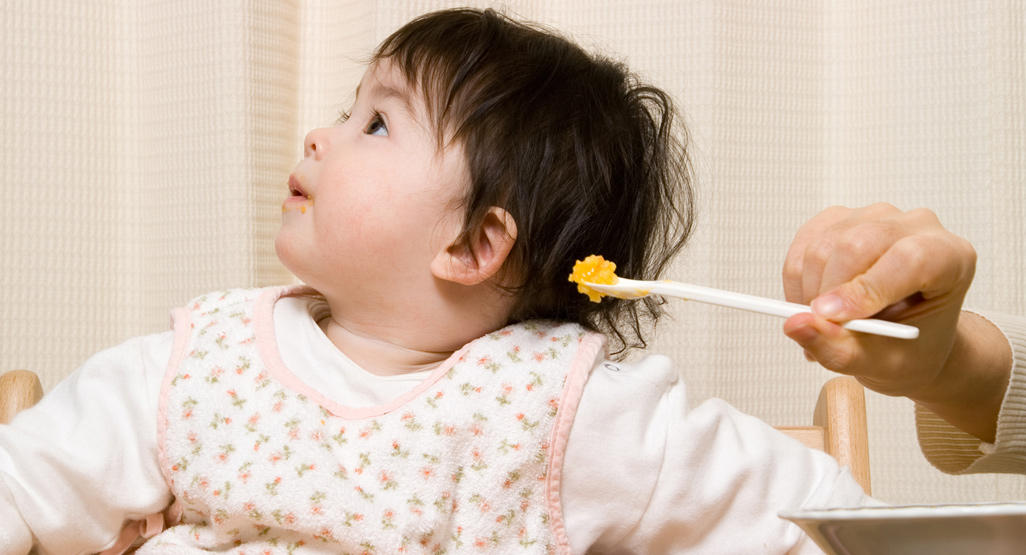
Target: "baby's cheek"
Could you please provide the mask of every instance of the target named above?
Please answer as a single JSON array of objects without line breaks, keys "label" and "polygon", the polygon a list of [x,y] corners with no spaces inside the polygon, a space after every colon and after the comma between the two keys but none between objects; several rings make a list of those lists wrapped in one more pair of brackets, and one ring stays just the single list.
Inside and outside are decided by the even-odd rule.
[{"label": "baby's cheek", "polygon": [[313,223],[312,229],[313,239],[318,245],[324,256],[331,257],[337,256],[346,257],[361,253],[375,241],[374,226],[368,225],[368,218],[356,212],[347,211],[343,214],[321,210],[320,204],[312,217]]}]

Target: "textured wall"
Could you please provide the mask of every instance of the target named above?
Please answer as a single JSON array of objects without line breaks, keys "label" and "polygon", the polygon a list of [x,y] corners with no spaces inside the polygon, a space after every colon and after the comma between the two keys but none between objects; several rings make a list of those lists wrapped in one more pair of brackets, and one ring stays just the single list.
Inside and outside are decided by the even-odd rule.
[{"label": "textured wall", "polygon": [[1,183],[7,200],[2,209],[3,242],[0,281],[4,294],[0,310],[0,368],[27,367],[39,372],[48,388],[95,351],[135,335],[167,329],[168,309],[210,288],[284,282],[291,279],[273,256],[272,240],[278,224],[285,179],[294,162],[293,129],[296,125],[298,5],[278,2],[48,2],[11,2],[2,4],[3,138]]}]

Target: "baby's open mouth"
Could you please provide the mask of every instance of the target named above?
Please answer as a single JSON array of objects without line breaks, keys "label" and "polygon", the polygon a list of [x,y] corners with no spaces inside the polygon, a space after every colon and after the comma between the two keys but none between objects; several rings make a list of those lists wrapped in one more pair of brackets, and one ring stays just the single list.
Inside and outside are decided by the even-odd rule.
[{"label": "baby's open mouth", "polygon": [[288,181],[289,195],[282,204],[282,213],[286,213],[292,209],[296,209],[303,214],[307,213],[307,208],[313,206],[314,200],[312,196],[307,193],[298,179],[294,175],[290,175]]},{"label": "baby's open mouth", "polygon": [[288,191],[289,195],[296,197],[300,197],[309,198],[310,196],[307,192],[303,190],[303,186],[298,179],[295,179],[295,175],[288,175]]},{"label": "baby's open mouth", "polygon": [[302,188],[298,180],[294,176],[290,176],[288,181],[289,189],[291,196],[296,197],[309,197],[306,193]]}]

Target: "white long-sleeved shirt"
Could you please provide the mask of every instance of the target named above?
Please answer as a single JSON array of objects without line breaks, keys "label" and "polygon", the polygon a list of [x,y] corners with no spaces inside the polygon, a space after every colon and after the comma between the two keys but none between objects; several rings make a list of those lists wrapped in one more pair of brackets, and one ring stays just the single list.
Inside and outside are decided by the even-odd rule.
[{"label": "white long-sleeved shirt", "polygon": [[[666,356],[649,356],[632,365],[604,361],[594,369],[583,394],[567,446],[562,497],[568,535],[574,552],[805,553],[820,552],[794,525],[777,517],[779,511],[804,507],[853,506],[875,502],[826,454],[808,449],[760,421],[714,399],[690,409],[684,383]],[[93,356],[34,407],[22,413],[8,426],[0,426],[0,553],[25,553],[35,541],[43,553],[86,553],[112,546],[124,522],[162,511],[172,499],[157,459],[157,409],[161,384],[172,351],[172,332],[136,338]],[[307,299],[285,297],[274,306],[274,324],[282,357],[298,378],[345,406],[354,407],[381,405],[408,391],[426,376],[426,372],[384,377],[366,372],[341,353],[320,330]]]}]

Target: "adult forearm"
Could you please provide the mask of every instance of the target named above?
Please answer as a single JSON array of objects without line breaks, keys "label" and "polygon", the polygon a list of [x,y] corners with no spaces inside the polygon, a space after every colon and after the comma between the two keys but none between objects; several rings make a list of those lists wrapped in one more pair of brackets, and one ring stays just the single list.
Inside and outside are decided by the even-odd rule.
[{"label": "adult forearm", "polygon": [[954,426],[987,442],[994,442],[998,415],[1008,385],[1012,364],[1012,351],[1002,331],[982,317],[974,313],[963,311],[959,319],[955,339],[946,363],[934,382],[936,387],[912,397],[914,401],[941,417]]}]

